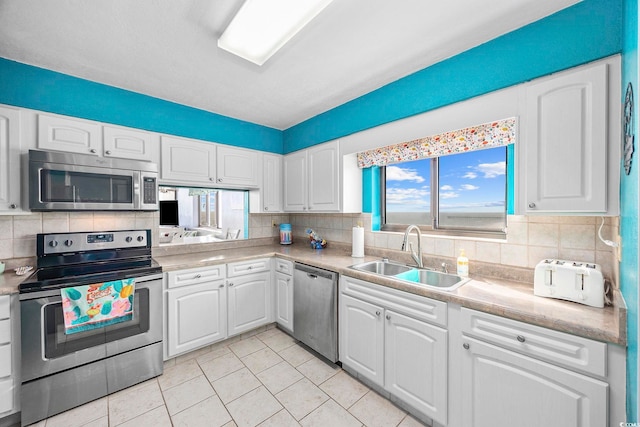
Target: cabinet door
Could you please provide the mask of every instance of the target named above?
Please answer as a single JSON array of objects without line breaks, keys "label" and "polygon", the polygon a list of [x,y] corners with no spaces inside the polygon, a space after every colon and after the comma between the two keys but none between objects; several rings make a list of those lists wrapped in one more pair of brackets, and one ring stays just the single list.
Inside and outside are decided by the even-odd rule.
[{"label": "cabinet door", "polygon": [[447,425],[447,398],[448,394],[447,381],[447,331],[443,329],[389,310],[385,314],[385,389],[443,425]]},{"label": "cabinet door", "polygon": [[281,326],[289,331],[293,331],[293,285],[291,276],[281,273],[276,272],[275,276],[276,296],[276,322]]},{"label": "cabinet door", "polygon": [[314,211],[340,211],[340,178],[338,144],[336,140],[308,150],[308,209]]},{"label": "cabinet door", "polygon": [[223,185],[228,185],[246,187],[256,187],[258,184],[258,153],[255,151],[240,149],[222,145],[218,145],[216,154],[217,160],[217,174],[216,183]]},{"label": "cabinet door", "polygon": [[20,124],[20,112],[16,109],[5,107],[0,107],[0,213],[13,214],[21,210],[21,186],[21,161],[20,157],[21,151]]},{"label": "cabinet door", "polygon": [[263,272],[265,273],[253,274],[230,279],[228,285],[228,314],[229,326],[228,331],[230,336],[252,329],[265,324],[271,321],[271,309],[270,272]]},{"label": "cabinet door", "polygon": [[212,143],[206,143],[167,137],[162,137],[161,146],[161,175],[163,180],[192,183],[211,184],[215,183],[215,159],[216,145]]},{"label": "cabinet door", "polygon": [[195,285],[166,290],[168,308],[167,312],[168,340],[167,352],[170,357],[226,338],[227,322],[226,289],[222,280]]},{"label": "cabinet door", "polygon": [[339,356],[341,362],[377,385],[384,386],[384,381],[383,371],[384,367],[384,343],[383,336],[384,332],[383,313],[383,308],[346,295],[341,294],[339,299],[340,303],[339,318],[339,337],[340,341]]},{"label": "cabinet door", "polygon": [[526,170],[524,208],[527,212],[598,212],[603,213],[607,211],[607,87],[607,63],[599,65],[529,86],[526,90],[526,125],[523,131],[524,141],[523,148],[524,158],[520,163]]},{"label": "cabinet door", "polygon": [[265,212],[278,212],[282,211],[282,156],[267,154],[263,154],[263,181],[261,190],[262,194],[262,210]]},{"label": "cabinet door", "polygon": [[38,114],[38,132],[37,147],[40,149],[62,151],[84,154],[99,155],[102,143],[101,138],[101,126],[97,123],[90,122],[77,119],[69,119],[61,117]]},{"label": "cabinet door", "polygon": [[597,427],[607,425],[607,412],[608,384],[592,378],[543,362],[467,337],[463,337],[464,344],[469,349],[463,349],[462,363],[463,386],[462,390],[463,412],[463,425],[470,427],[511,427],[515,425],[522,427]]},{"label": "cabinet door", "polygon": [[105,157],[112,157],[145,161],[152,161],[153,157],[152,135],[146,132],[117,127],[103,126],[103,153]]},{"label": "cabinet door", "polygon": [[307,160],[306,151],[304,150],[284,156],[284,211],[307,211]]}]

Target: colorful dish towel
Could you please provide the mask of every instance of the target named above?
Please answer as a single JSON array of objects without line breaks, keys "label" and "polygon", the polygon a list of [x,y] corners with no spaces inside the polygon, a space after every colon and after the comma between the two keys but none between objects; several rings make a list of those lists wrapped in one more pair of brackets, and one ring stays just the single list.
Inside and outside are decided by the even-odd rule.
[{"label": "colorful dish towel", "polygon": [[135,286],[135,278],[127,279],[61,289],[61,294],[65,328],[65,334],[71,334],[103,327],[133,319],[133,313]]}]

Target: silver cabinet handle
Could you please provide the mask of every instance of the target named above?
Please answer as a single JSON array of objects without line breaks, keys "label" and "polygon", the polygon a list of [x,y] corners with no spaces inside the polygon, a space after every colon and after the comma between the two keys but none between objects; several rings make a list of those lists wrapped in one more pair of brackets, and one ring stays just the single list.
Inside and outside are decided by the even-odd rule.
[{"label": "silver cabinet handle", "polygon": [[522,343],[526,342],[525,341],[525,337],[521,335],[518,335],[517,338],[518,341]]},{"label": "silver cabinet handle", "polygon": [[218,182],[222,182],[223,181],[222,178],[218,178],[217,181]]},{"label": "silver cabinet handle", "polygon": [[391,316],[387,314],[386,317],[387,320],[391,320]]},{"label": "silver cabinet handle", "polygon": [[379,317],[381,313],[380,311],[376,311],[375,313],[377,317],[378,316]]},{"label": "silver cabinet handle", "polygon": [[536,208],[536,204],[534,202],[530,202],[528,205],[529,208],[532,209]]},{"label": "silver cabinet handle", "polygon": [[234,283],[230,282],[229,285],[230,287],[234,286]]},{"label": "silver cabinet handle", "polygon": [[220,288],[224,288],[224,284],[220,284],[219,287]]},{"label": "silver cabinet handle", "polygon": [[91,154],[92,153],[96,153],[97,152],[95,148],[94,150],[93,148],[89,150]]},{"label": "silver cabinet handle", "polygon": [[17,205],[12,203],[9,207],[12,209],[16,209],[17,207]]},{"label": "silver cabinet handle", "polygon": [[201,274],[197,274],[193,277],[196,279],[198,279],[202,277]]},{"label": "silver cabinet handle", "polygon": [[291,279],[289,278],[286,279],[287,283],[289,283]]},{"label": "silver cabinet handle", "polygon": [[110,155],[113,153],[109,150],[108,150],[106,151],[105,152],[106,155]]},{"label": "silver cabinet handle", "polygon": [[264,209],[266,211],[268,211],[268,207],[265,206]]},{"label": "silver cabinet handle", "polygon": [[210,182],[211,181],[214,181],[214,178],[213,177],[209,177]]},{"label": "silver cabinet handle", "polygon": [[253,266],[248,266],[248,269],[251,270],[253,269]]},{"label": "silver cabinet handle", "polygon": [[468,343],[464,343],[463,346],[464,349],[467,350],[471,347],[470,346]]}]

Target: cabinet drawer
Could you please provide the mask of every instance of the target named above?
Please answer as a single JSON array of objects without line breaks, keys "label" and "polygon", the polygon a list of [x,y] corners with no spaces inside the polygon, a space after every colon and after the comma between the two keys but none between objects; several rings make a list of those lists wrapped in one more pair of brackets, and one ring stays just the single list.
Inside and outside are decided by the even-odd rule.
[{"label": "cabinet drawer", "polygon": [[446,327],[447,323],[447,303],[429,298],[424,296],[414,294],[379,285],[350,277],[342,276],[340,280],[340,290],[341,292],[397,312],[416,319],[425,321],[439,326]]},{"label": "cabinet drawer", "polygon": [[10,296],[6,295],[2,295],[4,296],[0,296],[0,319],[9,319],[10,317]]},{"label": "cabinet drawer", "polygon": [[11,375],[12,367],[12,356],[11,352],[12,348],[11,344],[0,345],[0,378],[7,377]]},{"label": "cabinet drawer", "polygon": [[227,277],[234,277],[254,273],[266,271],[270,271],[270,261],[269,257],[264,259],[258,259],[249,261],[245,261],[227,264]]},{"label": "cabinet drawer", "polygon": [[293,275],[293,263],[289,261],[281,259],[276,258],[275,261],[276,266],[275,271],[278,272],[289,275]]},{"label": "cabinet drawer", "polygon": [[9,319],[2,319],[4,320],[0,320],[0,345],[8,343],[11,341],[11,320]]},{"label": "cabinet drawer", "polygon": [[6,379],[0,380],[0,414],[8,411],[13,409],[14,403],[13,399],[14,397],[14,389],[13,380],[10,378]]},{"label": "cabinet drawer", "polygon": [[167,287],[170,288],[174,288],[197,284],[225,278],[225,267],[222,263],[222,265],[211,266],[170,272],[167,273],[168,282]]},{"label": "cabinet drawer", "polygon": [[606,376],[606,357],[607,349],[604,343],[541,327],[469,309],[461,308],[461,325],[463,333],[536,358],[550,362],[555,365],[562,366],[575,370],[604,377]]}]

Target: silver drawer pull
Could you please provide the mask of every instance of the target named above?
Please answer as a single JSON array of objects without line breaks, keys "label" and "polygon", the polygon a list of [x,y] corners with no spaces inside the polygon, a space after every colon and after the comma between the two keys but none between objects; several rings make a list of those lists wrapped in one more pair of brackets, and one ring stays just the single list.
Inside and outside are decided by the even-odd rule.
[{"label": "silver drawer pull", "polygon": [[518,341],[522,343],[526,342],[525,341],[525,337],[521,335],[518,335],[517,338]]},{"label": "silver drawer pull", "polygon": [[463,346],[464,349],[467,350],[471,347],[470,346],[468,343],[464,343]]},{"label": "silver drawer pull", "polygon": [[194,278],[197,279],[201,278],[202,277],[201,274],[196,274]]},{"label": "silver drawer pull", "polygon": [[234,286],[234,283],[230,282],[232,283],[229,283],[230,288],[231,287]]},{"label": "silver drawer pull", "polygon": [[249,266],[248,269],[251,270],[253,269],[253,266]]},{"label": "silver drawer pull", "polygon": [[375,313],[377,317],[378,316],[379,317],[381,313],[380,311],[376,311]]},{"label": "silver drawer pull", "polygon": [[387,314],[386,317],[387,320],[391,320],[391,316]]}]

